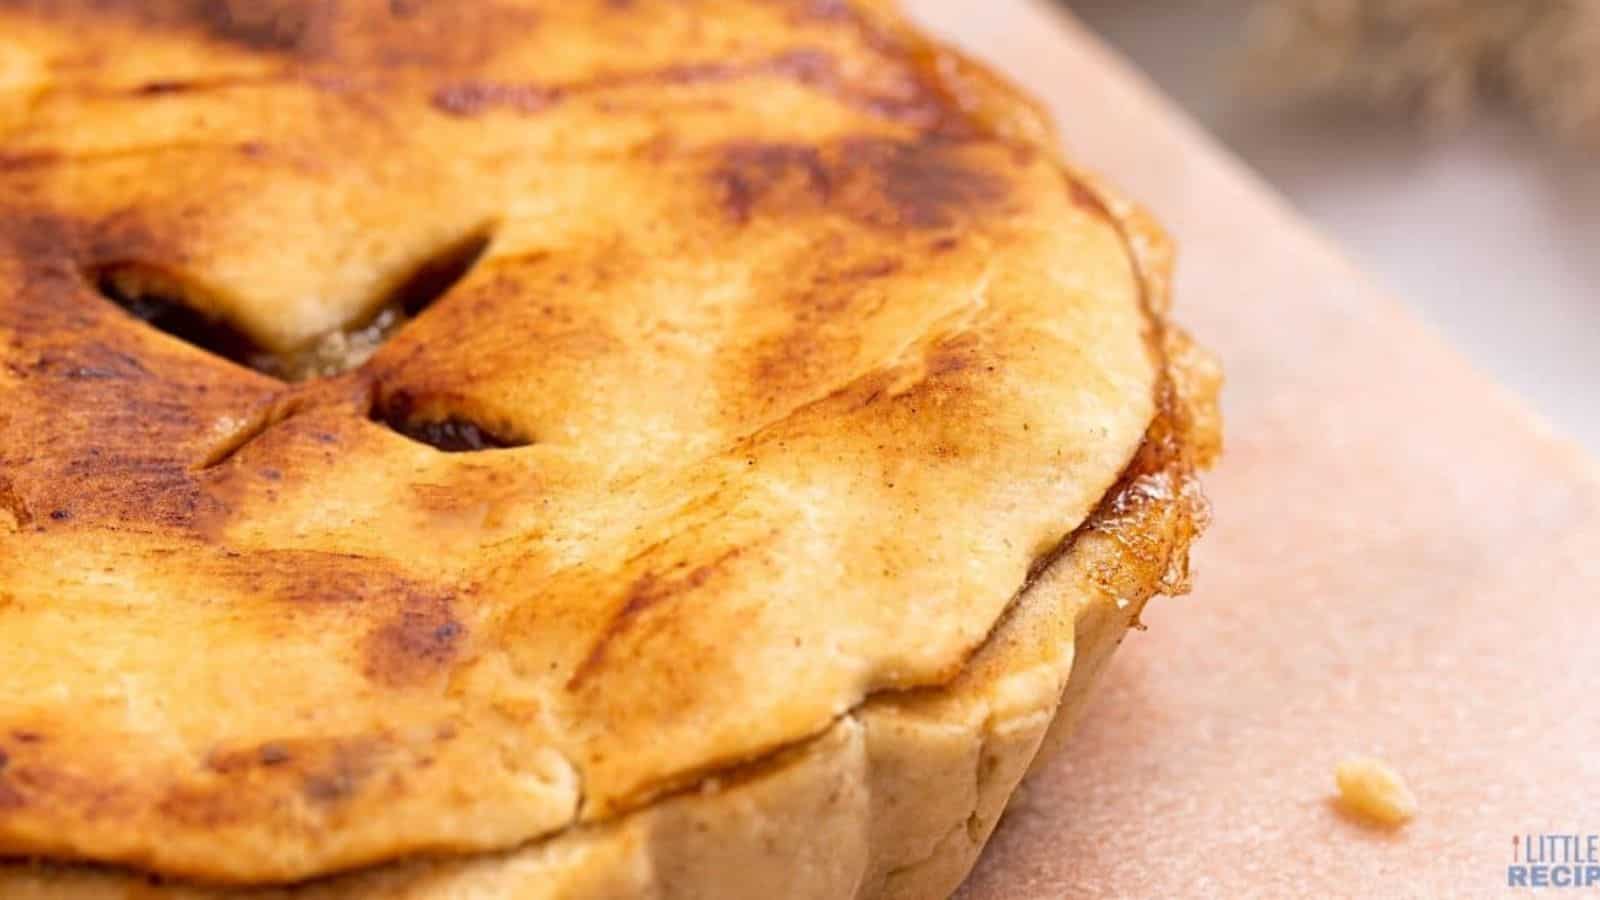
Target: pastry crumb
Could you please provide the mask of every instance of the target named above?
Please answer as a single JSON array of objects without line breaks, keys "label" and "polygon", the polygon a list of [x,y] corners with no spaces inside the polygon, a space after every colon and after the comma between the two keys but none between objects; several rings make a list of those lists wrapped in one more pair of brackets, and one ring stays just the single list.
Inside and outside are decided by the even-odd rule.
[{"label": "pastry crumb", "polygon": [[1418,811],[1417,800],[1398,772],[1382,760],[1369,757],[1353,757],[1341,761],[1336,767],[1335,776],[1342,805],[1349,811],[1367,821],[1386,826],[1397,826],[1412,820]]}]

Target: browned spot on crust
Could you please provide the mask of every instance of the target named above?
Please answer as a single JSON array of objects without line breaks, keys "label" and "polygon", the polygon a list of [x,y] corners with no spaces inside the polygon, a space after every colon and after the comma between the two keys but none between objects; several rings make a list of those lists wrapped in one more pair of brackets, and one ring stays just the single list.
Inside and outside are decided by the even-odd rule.
[{"label": "browned spot on crust", "polygon": [[843,156],[850,168],[863,168],[873,173],[893,216],[892,221],[876,223],[922,228],[947,228],[975,211],[995,206],[1008,196],[1008,186],[1003,177],[994,172],[975,168],[960,157],[957,145],[942,141],[926,141],[913,144],[898,143],[880,139],[857,139],[844,145]]},{"label": "browned spot on crust", "polygon": [[95,340],[88,340],[77,346],[67,348],[46,350],[38,355],[26,371],[33,374],[69,380],[134,380],[148,377],[149,371],[136,357]]},{"label": "browned spot on crust", "polygon": [[1067,176],[1069,196],[1073,204],[1103,219],[1113,219],[1112,215],[1098,195],[1088,187],[1075,178]]},{"label": "browned spot on crust", "polygon": [[881,258],[847,268],[838,273],[836,278],[842,281],[862,281],[886,277],[894,274],[901,270],[902,264],[900,260],[892,258]]},{"label": "browned spot on crust", "polygon": [[[728,391],[722,405],[727,415],[736,420],[766,421],[785,404],[792,404],[794,396],[804,396],[846,374],[860,347],[860,322],[870,317],[872,309],[883,302],[884,295],[871,283],[902,271],[904,264],[897,257],[877,256],[860,262],[849,260],[847,243],[840,239],[806,252],[808,256],[846,258],[842,265],[824,267],[783,296],[780,308],[788,315],[779,327],[754,341],[745,352],[729,354],[729,384],[739,385],[739,391]],[[772,309],[764,306],[755,312],[758,318],[769,316]],[[797,272],[816,263],[796,262]]]},{"label": "browned spot on crust", "polygon": [[165,816],[205,827],[217,827],[238,823],[260,814],[263,806],[281,802],[286,786],[320,808],[339,804],[356,794],[378,768],[390,745],[378,738],[361,738],[270,741],[249,747],[215,750],[207,756],[197,775],[166,787],[159,796],[158,807]]},{"label": "browned spot on crust", "polygon": [[[459,657],[467,639],[467,626],[455,616],[453,605],[459,591],[404,574],[393,561],[384,558],[321,551],[255,549],[240,551],[216,548],[205,558],[190,557],[190,569],[200,585],[213,588],[244,614],[275,625],[266,634],[311,634],[330,629],[352,643],[351,663],[376,684],[395,689],[419,685],[445,670]],[[279,744],[298,760],[303,752],[287,741]],[[264,762],[276,751],[262,749]],[[237,763],[239,757],[217,757]]]},{"label": "browned spot on crust", "polygon": [[[396,747],[390,741],[375,736],[334,739],[290,739],[231,750],[219,749],[208,755],[199,767],[175,774],[177,779],[163,783],[125,782],[55,768],[45,759],[18,754],[8,760],[6,750],[0,751],[0,812],[25,808],[70,810],[88,819],[130,815],[134,809],[148,808],[166,820],[207,828],[231,826],[263,815],[267,809],[282,804],[286,787],[322,808],[344,801],[359,791]],[[25,751],[42,740],[18,741]]]},{"label": "browned spot on crust", "polygon": [[478,2],[470,5],[412,0],[391,0],[385,3],[368,0],[0,0],[0,9],[12,9],[78,26],[112,23],[197,34],[214,42],[254,53],[288,57],[300,63],[340,62],[345,64],[454,66],[485,60],[507,42],[521,38],[539,23],[537,11],[512,3]]},{"label": "browned spot on crust", "polygon": [[21,808],[24,804],[24,799],[17,789],[7,782],[4,776],[0,774],[0,810],[12,810]]},{"label": "browned spot on crust", "polygon": [[193,14],[213,36],[253,49],[275,51],[294,51],[308,55],[326,51],[330,42],[329,30],[336,5],[332,3],[309,3],[286,0],[213,0],[192,4]]},{"label": "browned spot on crust", "polygon": [[710,562],[690,568],[684,563],[664,574],[649,571],[634,580],[626,592],[622,603],[603,628],[589,652],[575,670],[567,682],[567,690],[577,690],[603,665],[610,645],[626,632],[644,613],[664,602],[696,590],[742,552],[739,548],[730,548]]},{"label": "browned spot on crust", "polygon": [[73,218],[27,204],[0,204],[0,258],[9,257],[19,268],[21,277],[14,286],[20,303],[28,312],[12,320],[0,319],[0,323],[28,336],[47,337],[56,333],[52,328],[64,320],[83,326],[94,324],[107,309],[104,300],[95,294],[84,273],[127,258],[181,260],[183,255],[175,245],[181,241],[181,232],[169,224],[164,227],[148,222],[129,208],[91,219]]},{"label": "browned spot on crust", "polygon": [[217,749],[206,757],[205,768],[222,775],[245,775],[257,770],[291,766],[298,768],[307,778],[306,772],[324,772],[339,768],[339,759],[370,755],[372,741],[283,740],[263,742],[254,746],[229,749]]},{"label": "browned spot on crust", "polygon": [[619,90],[656,86],[686,86],[721,83],[760,77],[784,79],[820,92],[849,107],[874,116],[924,129],[934,129],[945,121],[948,111],[941,98],[920,81],[908,78],[885,89],[864,87],[849,80],[833,56],[821,50],[800,48],[750,62],[734,63],[715,61],[681,64],[643,70],[605,73],[580,80],[555,84],[466,80],[444,84],[435,90],[430,100],[436,109],[451,116],[469,117],[499,109],[524,114],[539,114],[571,99]]},{"label": "browned spot on crust", "polygon": [[941,130],[948,120],[950,110],[943,98],[922,79],[911,77],[902,78],[887,89],[866,90],[849,81],[832,55],[819,51],[801,49],[780,55],[768,63],[766,70],[769,74],[789,79],[830,96],[845,105],[874,116],[929,131]]},{"label": "browned spot on crust", "polygon": [[331,767],[306,777],[302,783],[304,795],[313,802],[326,807],[343,801],[355,793],[372,771],[371,763],[365,756],[351,753],[340,753],[335,756]]},{"label": "browned spot on crust", "polygon": [[774,0],[790,10],[793,21],[839,24],[852,31],[862,47],[902,68],[904,81],[899,96],[914,94],[917,98],[910,111],[895,118],[912,123],[927,134],[971,138],[995,134],[995,122],[964,81],[974,70],[989,80],[996,80],[983,69],[950,48],[938,46],[881,11],[846,0]]},{"label": "browned spot on crust", "polygon": [[32,760],[21,762],[14,759],[0,774],[0,808],[18,808],[26,806],[69,805],[93,814],[110,814],[120,810],[125,799],[124,792],[111,784],[97,781]]},{"label": "browned spot on crust", "polygon": [[398,611],[368,634],[363,645],[364,671],[368,678],[392,686],[406,686],[423,681],[447,668],[458,657],[466,637],[466,626],[453,614],[453,596],[446,594],[422,594],[406,598]]},{"label": "browned spot on crust", "polygon": [[825,200],[831,192],[834,176],[823,163],[819,149],[811,146],[758,143],[731,144],[723,151],[721,160],[711,173],[711,178],[729,218],[740,225],[748,222],[757,203],[777,190],[782,183],[789,182],[795,189],[813,194]]},{"label": "browned spot on crust", "polygon": [[791,9],[796,18],[802,20],[808,19],[818,21],[839,21],[854,17],[854,11],[845,0],[777,0],[783,5]]},{"label": "browned spot on crust", "polygon": [[[311,757],[311,762],[299,770],[302,792],[307,799],[320,806],[329,806],[343,801],[355,794],[377,769],[383,743],[370,739],[334,742],[331,746],[297,748],[299,757]],[[261,764],[276,770],[280,767],[289,768],[284,762],[268,763]]]},{"label": "browned spot on crust", "polygon": [[433,93],[431,101],[436,109],[450,115],[463,117],[477,115],[494,108],[504,108],[523,113],[537,113],[558,103],[563,98],[562,89],[535,85],[476,81],[465,81],[442,86]]},{"label": "browned spot on crust", "polygon": [[18,151],[0,151],[0,173],[6,173],[55,164],[63,158],[61,152],[54,150]]},{"label": "browned spot on crust", "polygon": [[290,760],[291,755],[284,745],[276,742],[268,742],[254,747],[231,750],[219,750],[210,754],[205,761],[206,767],[220,774],[230,774],[247,771],[258,767],[279,765]]},{"label": "browned spot on crust", "polygon": [[950,228],[997,208],[1010,196],[1009,182],[996,171],[985,169],[963,155],[965,144],[934,138],[905,141],[862,136],[824,147],[806,145],[742,142],[723,147],[709,173],[712,186],[728,218],[737,225],[749,222],[759,211],[786,218],[808,211],[824,210],[843,214],[862,224],[885,229],[933,230]]},{"label": "browned spot on crust", "polygon": [[992,354],[984,354],[979,337],[970,333],[962,333],[939,341],[930,350],[925,361],[926,377],[937,379],[963,372],[979,365],[980,361],[994,358]]},{"label": "browned spot on crust", "polygon": [[[147,82],[124,89],[124,93],[136,97],[157,98],[211,91],[296,83],[305,87],[334,93],[344,85],[333,79],[322,77],[311,77],[292,71],[251,75],[233,75],[202,78],[172,79],[160,79]],[[235,146],[236,150],[247,153],[250,149],[250,141]]]},{"label": "browned spot on crust", "polygon": [[33,521],[32,511],[22,497],[16,492],[10,479],[0,474],[0,510],[10,515],[16,528],[24,528],[32,525]]},{"label": "browned spot on crust", "polygon": [[183,81],[161,80],[146,83],[131,89],[131,93],[141,96],[155,96],[182,93],[201,88],[203,83],[196,81]]},{"label": "browned spot on crust", "polygon": [[581,80],[558,84],[514,83],[475,80],[446,84],[434,92],[432,102],[440,111],[457,116],[473,116],[498,108],[526,114],[537,113],[570,99],[602,92],[636,87],[708,84],[726,82],[765,73],[783,73],[783,63],[791,53],[771,59],[742,65],[717,61],[681,64],[639,71],[606,73]]},{"label": "browned spot on crust", "polygon": [[247,815],[248,804],[239,796],[222,796],[214,787],[185,783],[170,787],[161,795],[156,807],[160,814],[173,820],[203,827],[214,828],[239,820]]},{"label": "browned spot on crust", "polygon": [[10,755],[0,748],[0,774],[0,811],[19,809],[27,805],[28,799],[15,781],[19,773],[11,767]]}]

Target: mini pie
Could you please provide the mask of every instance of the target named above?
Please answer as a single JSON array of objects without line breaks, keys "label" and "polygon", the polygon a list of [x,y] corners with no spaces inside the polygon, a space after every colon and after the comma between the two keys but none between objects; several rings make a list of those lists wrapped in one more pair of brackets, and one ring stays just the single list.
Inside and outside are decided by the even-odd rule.
[{"label": "mini pie", "polygon": [[1039,112],[987,71],[921,39],[882,3],[793,0],[428,3],[423,0],[0,0],[0,897],[937,897],[956,888],[1046,737],[1066,730],[1094,676],[1151,595],[1185,588],[1187,548],[1206,510],[1192,475],[1217,450],[1215,367],[1165,320],[1168,254],[1159,230],[1096,182],[1063,164]]}]

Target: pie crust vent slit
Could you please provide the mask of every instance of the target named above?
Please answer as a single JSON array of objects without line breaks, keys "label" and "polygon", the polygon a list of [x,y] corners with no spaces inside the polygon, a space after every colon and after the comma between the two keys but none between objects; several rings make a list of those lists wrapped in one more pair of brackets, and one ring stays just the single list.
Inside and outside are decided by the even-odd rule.
[{"label": "pie crust vent slit", "polygon": [[426,258],[390,289],[384,302],[362,321],[323,335],[297,351],[278,360],[280,375],[291,381],[332,376],[360,367],[377,352],[378,348],[391,339],[464,279],[483,255],[492,239],[489,230],[481,227]]},{"label": "pie crust vent slit", "polygon": [[415,399],[408,392],[399,391],[377,397],[370,410],[370,419],[413,441],[431,446],[443,452],[465,452],[522,447],[533,442],[502,426],[491,427],[460,414],[431,414],[419,409]]},{"label": "pie crust vent slit", "polygon": [[478,228],[426,258],[398,281],[375,311],[359,320],[317,336],[295,350],[277,353],[265,349],[220,317],[201,312],[197,292],[160,267],[131,262],[106,265],[89,274],[98,291],[133,317],[213,355],[289,383],[338,375],[361,366],[386,342],[460,282],[480,260],[492,239],[489,228]]},{"label": "pie crust vent slit", "polygon": [[138,263],[116,263],[99,267],[89,273],[89,279],[99,293],[133,317],[160,331],[213,355],[273,377],[280,377],[277,358],[220,317],[199,311],[188,300],[194,295],[176,277],[158,268]]},{"label": "pie crust vent slit", "polygon": [[481,228],[448,246],[423,262],[393,289],[386,307],[394,310],[408,319],[417,317],[464,278],[478,262],[490,244],[491,234],[487,228]]},{"label": "pie crust vent slit", "polygon": [[197,466],[201,471],[223,465],[248,444],[282,422],[301,411],[301,402],[291,395],[254,415],[210,450]]}]

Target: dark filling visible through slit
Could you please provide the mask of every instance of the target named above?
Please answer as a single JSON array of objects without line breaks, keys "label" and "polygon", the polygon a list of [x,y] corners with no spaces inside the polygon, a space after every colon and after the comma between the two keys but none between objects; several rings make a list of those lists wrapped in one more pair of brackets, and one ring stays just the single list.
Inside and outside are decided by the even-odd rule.
[{"label": "dark filling visible through slit", "polygon": [[489,432],[473,422],[457,417],[450,417],[440,421],[409,422],[383,419],[383,423],[399,433],[413,440],[430,445],[444,452],[459,452],[506,448],[519,446],[520,442],[510,441]]},{"label": "dark filling visible through slit", "polygon": [[496,432],[480,424],[459,416],[449,416],[442,418],[428,418],[416,416],[414,400],[406,392],[398,392],[376,402],[370,411],[369,418],[412,440],[429,445],[444,452],[459,452],[509,448],[528,445],[527,441]]},{"label": "dark filling visible through slit", "polygon": [[165,333],[238,365],[263,371],[262,362],[272,356],[250,338],[221,319],[209,316],[169,297],[174,292],[167,279],[135,265],[107,266],[94,274],[93,281],[99,292],[134,317]]},{"label": "dark filling visible through slit", "polygon": [[374,313],[361,322],[323,334],[295,350],[279,353],[267,350],[221,318],[198,311],[186,299],[195,294],[176,277],[156,267],[134,262],[105,265],[92,273],[92,281],[101,294],[141,321],[218,357],[284,381],[295,382],[336,375],[363,365],[383,344],[460,282],[481,258],[490,241],[488,233],[479,230],[427,259],[401,281]]},{"label": "dark filling visible through slit", "polygon": [[489,243],[488,233],[475,233],[422,263],[393,289],[387,301],[363,324],[324,335],[306,347],[279,360],[280,370],[268,373],[290,381],[335,375],[362,365],[385,342],[422,314],[464,278],[482,256]]}]

